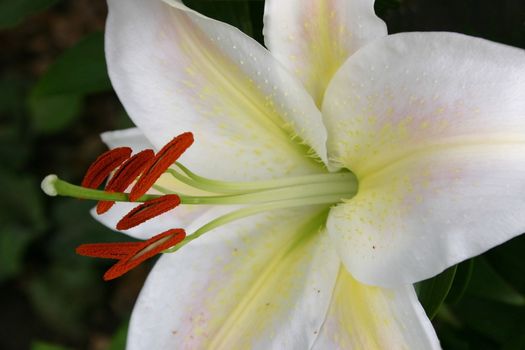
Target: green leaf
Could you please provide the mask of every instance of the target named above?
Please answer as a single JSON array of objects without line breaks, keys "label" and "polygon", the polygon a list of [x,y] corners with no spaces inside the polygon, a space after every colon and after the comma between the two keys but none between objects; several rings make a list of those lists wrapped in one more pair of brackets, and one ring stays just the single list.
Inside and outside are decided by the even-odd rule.
[{"label": "green leaf", "polygon": [[384,15],[387,11],[392,10],[398,10],[402,2],[402,0],[376,0],[374,4],[375,12],[376,12],[378,16],[380,16]]},{"label": "green leaf", "polygon": [[34,341],[31,347],[31,350],[67,350],[70,349],[62,346],[51,344],[46,342],[36,341],[35,343]]},{"label": "green leaf", "polygon": [[12,27],[16,25],[27,17],[44,10],[59,1],[57,0],[0,0],[0,29]]},{"label": "green leaf", "polygon": [[235,1],[213,1],[189,0],[184,3],[191,8],[207,16],[232,25],[244,32],[246,34],[252,37],[254,36],[254,30],[251,17],[251,5],[249,2]]},{"label": "green leaf", "polygon": [[44,269],[32,279],[27,282],[27,292],[32,304],[33,308],[51,329],[73,337],[80,337],[87,332],[86,316],[93,307],[103,302],[103,290],[95,288],[101,277],[97,271],[81,263],[65,265],[58,262]]},{"label": "green leaf", "polygon": [[39,133],[53,133],[62,130],[78,117],[82,108],[83,97],[88,94],[111,90],[111,84],[107,72],[104,54],[104,39],[102,33],[93,33],[82,40],[76,45],[65,52],[54,62],[33,88],[28,101],[31,113],[33,126]]},{"label": "green leaf", "polygon": [[17,222],[20,226],[29,227],[36,231],[41,231],[46,227],[47,221],[43,211],[43,204],[42,199],[44,197],[40,188],[40,181],[34,177],[29,175],[11,173],[0,168],[0,183],[5,185],[3,187],[2,200],[0,203],[0,222]]},{"label": "green leaf", "polygon": [[126,343],[128,327],[127,321],[124,325],[120,326],[113,336],[109,347],[107,350],[124,350],[126,347]]},{"label": "green leaf", "polygon": [[77,94],[63,94],[65,95],[43,96],[39,96],[31,95],[29,99],[29,107],[31,112],[33,128],[38,132],[46,134],[60,131],[72,123],[80,113],[82,106],[82,96]]},{"label": "green leaf", "polygon": [[418,297],[428,317],[431,319],[435,316],[439,308],[444,301],[449,292],[455,276],[457,265],[447,269],[440,274],[434,277],[421,282],[417,284],[416,288],[418,295]]},{"label": "green leaf", "polygon": [[518,292],[501,277],[498,273],[487,261],[484,257],[475,258],[475,263],[470,284],[467,292],[468,294],[509,304],[519,306],[525,306],[525,297]]},{"label": "green leaf", "polygon": [[[497,343],[503,343],[509,340],[512,335],[523,333],[525,321],[525,308],[511,305],[475,296],[471,296],[462,300],[458,305],[453,307],[455,316],[457,317],[465,329],[473,330],[478,333],[478,337],[485,337]],[[493,345],[488,348],[492,349],[500,348]],[[472,347],[472,349],[477,349],[480,347]]]},{"label": "green leaf", "polygon": [[474,266],[474,262],[473,258],[463,262],[458,265],[457,268],[453,283],[445,301],[450,304],[454,304],[459,302],[465,293],[469,285],[473,270]]},{"label": "green leaf", "polygon": [[525,235],[521,235],[492,250],[485,255],[491,265],[499,274],[503,278],[516,290],[525,296],[525,261],[523,254],[525,251]]},{"label": "green leaf", "polygon": [[87,36],[74,46],[66,51],[50,66],[48,70],[41,78],[36,85],[33,92],[34,96],[45,96],[69,94],[87,94],[110,90],[111,84],[107,72],[104,53],[104,38],[102,33],[97,32]]},{"label": "green leaf", "polygon": [[108,266],[108,261],[95,259],[79,259],[79,256],[75,254],[75,248],[79,245],[90,241],[101,242],[116,242],[121,241],[125,238],[122,234],[117,234],[105,226],[93,219],[90,212],[94,204],[89,201],[81,201],[69,198],[64,198],[54,204],[51,213],[53,221],[57,224],[54,237],[50,238],[49,252],[53,257],[55,261],[61,261],[65,264],[77,263],[78,264],[85,262],[91,264],[100,264]]},{"label": "green leaf", "polygon": [[33,231],[17,225],[9,225],[5,226],[2,226],[0,230],[0,282],[19,273],[23,263],[23,257],[26,249],[30,242],[38,235]]},{"label": "green leaf", "polygon": [[21,169],[30,155],[31,149],[30,136],[27,132],[27,125],[25,103],[27,92],[27,83],[23,75],[17,72],[7,71],[0,79],[0,167],[4,170],[9,170],[17,172]]},{"label": "green leaf", "polygon": [[511,336],[509,336],[507,341],[505,341],[501,349],[504,350],[521,350],[525,349],[525,333],[524,329],[518,329],[513,333],[511,333]]},{"label": "green leaf", "polygon": [[24,110],[22,107],[25,94],[26,85],[24,81],[24,77],[16,73],[9,72],[0,78],[0,114],[6,117],[1,120],[9,120],[14,121],[23,114]]}]

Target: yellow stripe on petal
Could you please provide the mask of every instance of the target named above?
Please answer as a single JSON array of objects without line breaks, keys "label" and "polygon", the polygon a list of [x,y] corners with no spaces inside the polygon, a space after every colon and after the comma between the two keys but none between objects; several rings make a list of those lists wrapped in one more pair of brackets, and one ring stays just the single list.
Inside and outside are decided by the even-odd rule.
[{"label": "yellow stripe on petal", "polygon": [[[305,84],[313,95],[319,107],[322,103],[325,89],[333,75],[350,54],[349,48],[344,46],[344,38],[352,37],[352,34],[346,26],[342,24],[338,14],[335,12],[334,1],[316,1],[306,6],[302,31],[303,36],[298,40],[303,40],[308,47],[306,54],[310,64],[306,67],[297,69],[296,73],[305,80]],[[291,59],[297,59],[296,56]]]},{"label": "yellow stripe on petal", "polygon": [[131,321],[129,343],[137,347],[191,349],[306,349],[310,348],[318,334],[329,304],[340,262],[327,235],[320,230],[326,218],[326,209],[321,214],[318,210],[287,210],[280,213],[268,213],[241,220],[226,226],[222,226],[184,247],[174,254],[167,254],[161,258],[150,275],[137,304]]},{"label": "yellow stripe on petal", "polygon": [[418,301],[412,286],[406,286],[395,289],[386,289],[378,287],[365,285],[354,279],[345,269],[341,267],[327,317],[322,327],[321,332],[313,348],[314,350],[335,349],[399,350],[404,349],[439,349],[439,343],[431,324]]},{"label": "yellow stripe on petal", "polygon": [[[312,269],[316,269],[314,260],[320,259],[320,254],[328,259],[317,262],[329,265],[337,260],[334,256],[330,257],[325,253],[332,252],[327,246],[328,242],[327,237],[319,237],[319,230],[322,226],[326,216],[326,211],[305,223],[296,231],[301,233],[285,244],[272,248],[274,257],[265,263],[263,268],[259,265],[255,266],[245,265],[241,261],[224,268],[239,274],[245,274],[257,276],[249,287],[234,284],[220,290],[216,300],[208,305],[211,315],[220,315],[216,320],[219,331],[207,347],[215,349],[239,349],[266,334],[270,339],[276,335],[268,331],[289,317],[289,313],[299,306],[294,301],[303,285],[310,285],[310,290],[303,291],[313,296],[314,301],[322,292],[324,297],[330,293],[330,288],[308,279]],[[226,319],[220,313],[214,311],[214,305],[218,300],[232,298],[238,302],[235,308],[231,310]]]},{"label": "yellow stripe on petal", "polygon": [[130,0],[126,1],[109,1],[108,27],[106,34],[108,68],[114,87],[133,121],[156,147],[160,147],[175,135],[189,131],[194,133],[195,143],[184,156],[184,163],[201,175],[227,180],[264,179],[323,171],[319,158],[326,162],[326,133],[320,113],[313,100],[298,80],[283,68],[266,49],[234,27],[205,17],[189,9],[177,1],[165,2]]},{"label": "yellow stripe on petal", "polygon": [[348,57],[371,40],[386,35],[386,25],[374,14],[373,1],[369,0],[326,0],[322,1],[310,0],[267,0],[265,10],[265,42],[274,55],[289,69],[297,75],[314,98],[318,106],[321,106],[326,87],[334,74]]}]

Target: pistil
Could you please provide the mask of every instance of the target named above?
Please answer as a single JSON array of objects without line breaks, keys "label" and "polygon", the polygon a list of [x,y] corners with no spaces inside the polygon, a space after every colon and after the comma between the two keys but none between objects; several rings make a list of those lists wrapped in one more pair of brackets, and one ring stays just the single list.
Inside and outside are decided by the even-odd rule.
[{"label": "pistil", "polygon": [[[176,194],[180,199],[180,204],[191,205],[209,204],[222,205],[234,205],[268,203],[297,199],[306,200],[310,198],[334,198],[334,204],[344,199],[349,199],[356,194],[358,185],[354,175],[350,173],[343,174],[331,174],[315,175],[315,183],[305,183],[309,176],[294,178],[288,178],[285,182],[280,179],[260,182],[263,186],[258,186],[258,182],[244,183],[224,183],[240,188],[245,184],[256,189],[241,191],[231,194],[220,194],[214,193],[208,196],[191,196],[156,185],[152,186],[165,195],[170,194]],[[49,175],[42,181],[42,187],[49,196],[57,195],[94,200],[131,202],[129,193],[104,191],[86,188],[74,185],[60,179],[55,175]],[[148,194],[140,197],[135,201],[142,202],[164,196],[162,195]],[[198,190],[203,186],[193,186]],[[332,175],[345,175],[336,177]],[[287,182],[287,186],[282,185]],[[298,181],[295,184],[294,179]]]}]

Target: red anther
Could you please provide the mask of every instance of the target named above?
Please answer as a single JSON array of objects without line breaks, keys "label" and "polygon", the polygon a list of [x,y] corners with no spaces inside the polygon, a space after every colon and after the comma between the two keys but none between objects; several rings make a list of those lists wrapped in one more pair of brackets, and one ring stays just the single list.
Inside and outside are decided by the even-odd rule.
[{"label": "red anther", "polygon": [[[154,158],[154,151],[147,149],[136,154],[132,157],[126,160],[119,168],[112,177],[105,188],[105,191],[110,192],[124,192],[128,187],[144,170],[150,166]],[[115,201],[100,201],[97,205],[96,210],[99,215],[108,211],[113,205]]]},{"label": "red anther", "polygon": [[121,259],[129,255],[134,253],[137,249],[141,249],[143,245],[143,242],[117,242],[115,243],[104,243],[84,244],[76,248],[76,253],[83,256],[102,258],[115,259]]},{"label": "red anther", "polygon": [[88,169],[82,181],[81,186],[89,188],[98,188],[102,183],[110,174],[111,172],[129,158],[132,152],[131,148],[127,147],[120,147],[108,151],[99,156],[91,165]]},{"label": "red anther", "polygon": [[103,243],[93,244],[85,244],[77,247],[76,252],[81,255],[93,257],[106,258],[120,260],[114,265],[104,274],[103,279],[107,281],[119,277],[139,265],[146,260],[169,248],[174,246],[184,240],[186,234],[183,229],[171,229],[142,242]]},{"label": "red anther", "polygon": [[149,200],[134,208],[119,221],[115,227],[119,230],[126,230],[136,226],[146,221],[162,214],[176,207],[180,204],[180,199],[178,195],[172,194],[168,195],[165,195],[161,197]]},{"label": "red anther", "polygon": [[132,189],[129,195],[130,201],[135,201],[149,190],[155,182],[184,152],[189,147],[190,147],[194,140],[192,132],[186,132],[176,137],[162,148],[157,154],[149,169],[144,172]]}]

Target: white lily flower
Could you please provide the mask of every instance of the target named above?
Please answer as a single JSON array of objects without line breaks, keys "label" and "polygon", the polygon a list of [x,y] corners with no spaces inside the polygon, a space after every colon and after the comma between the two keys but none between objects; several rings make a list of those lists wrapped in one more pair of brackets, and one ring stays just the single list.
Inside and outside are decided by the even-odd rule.
[{"label": "white lily flower", "polygon": [[[239,207],[184,206],[126,232],[143,240],[169,227],[184,227],[197,238],[172,254],[164,254],[155,265],[139,297],[130,322],[128,349],[406,349],[439,349],[438,339],[416,296],[412,284],[435,275],[450,266],[481,253],[525,231],[525,51],[454,33],[405,33],[387,36],[385,24],[373,13],[373,0],[266,0],[264,35],[269,51],[233,27],[198,14],[176,0],[109,0],[106,40],[107,62],[114,87],[137,128],[103,134],[103,139],[111,148],[128,144],[138,150],[150,147],[159,148],[175,135],[191,130],[196,140],[180,161],[204,179],[182,171],[195,181],[193,188],[183,187],[177,181],[164,178],[157,183],[171,191],[190,194],[215,187],[246,189],[241,197],[233,195],[218,204],[235,204]],[[111,228],[129,208],[129,204],[121,204],[98,218]]]}]

